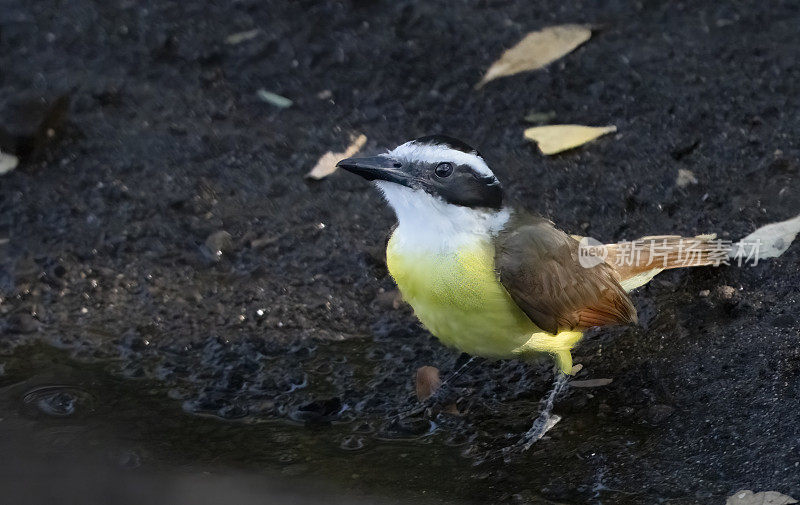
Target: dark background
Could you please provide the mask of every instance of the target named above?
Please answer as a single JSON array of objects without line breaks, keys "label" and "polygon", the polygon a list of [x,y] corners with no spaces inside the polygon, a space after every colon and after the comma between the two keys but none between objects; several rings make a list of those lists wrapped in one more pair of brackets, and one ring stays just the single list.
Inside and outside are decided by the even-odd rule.
[{"label": "dark background", "polygon": [[[641,325],[590,332],[574,354],[585,378],[614,378],[609,387],[569,390],[554,407],[564,419],[530,451],[506,463],[492,456],[518,439],[536,416],[537,403],[550,385],[550,364],[493,363],[472,372],[458,385],[460,416],[440,416],[397,427],[390,416],[413,404],[413,372],[424,364],[449,370],[458,356],[424,332],[404,305],[396,309],[381,250],[394,217],[367,183],[342,172],[315,183],[302,178],[323,152],[343,150],[352,131],[368,135],[367,154],[425,134],[448,133],[478,147],[518,204],[549,217],[565,230],[610,241],[667,233],[715,233],[735,240],[761,226],[799,213],[800,4],[793,2],[458,1],[330,2],[11,1],[0,0],[0,148],[21,154],[23,165],[0,179],[1,296],[0,381],[5,419],[0,434],[20,443],[2,457],[30,458],[33,470],[2,485],[17,492],[25,475],[43,487],[76,454],[129,475],[240,471],[330,482],[350,492],[438,501],[532,503],[720,503],[737,489],[772,490],[800,496],[800,355],[797,317],[800,247],[753,267],[708,268],[666,273],[634,296]],[[529,31],[572,21],[597,27],[590,42],[543,70],[505,78],[473,91],[485,68]],[[555,122],[618,126],[618,133],[558,156],[544,157],[522,135],[527,113],[552,111]],[[293,106],[281,110],[257,97],[259,88],[293,99]],[[679,189],[675,182],[679,168],[692,170],[699,183]],[[258,29],[257,36],[237,44],[225,43],[228,35]],[[69,482],[92,481],[90,463]]]}]

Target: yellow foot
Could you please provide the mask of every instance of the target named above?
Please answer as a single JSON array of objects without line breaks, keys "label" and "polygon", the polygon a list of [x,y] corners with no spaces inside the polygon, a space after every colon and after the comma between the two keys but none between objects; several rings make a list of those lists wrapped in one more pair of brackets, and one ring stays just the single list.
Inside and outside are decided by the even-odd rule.
[{"label": "yellow foot", "polygon": [[517,351],[522,354],[529,353],[540,353],[545,352],[554,356],[557,366],[562,373],[571,375],[573,366],[571,354],[571,350],[582,337],[582,332],[574,331],[562,331],[555,335],[544,332],[539,332],[532,334],[529,340],[522,346]]},{"label": "yellow foot", "polygon": [[570,350],[565,351],[559,351],[554,354],[557,366],[561,372],[567,375],[572,375],[573,364]]}]

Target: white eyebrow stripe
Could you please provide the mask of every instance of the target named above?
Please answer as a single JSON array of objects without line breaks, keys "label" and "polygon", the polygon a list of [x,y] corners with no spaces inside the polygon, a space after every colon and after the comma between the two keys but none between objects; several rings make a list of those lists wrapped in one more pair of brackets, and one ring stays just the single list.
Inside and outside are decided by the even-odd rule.
[{"label": "white eyebrow stripe", "polygon": [[494,176],[494,175],[482,158],[472,153],[467,153],[441,145],[436,145],[416,144],[413,140],[397,147],[388,153],[391,156],[408,160],[415,160],[428,163],[443,162],[451,162],[457,165],[468,165],[484,176]]}]

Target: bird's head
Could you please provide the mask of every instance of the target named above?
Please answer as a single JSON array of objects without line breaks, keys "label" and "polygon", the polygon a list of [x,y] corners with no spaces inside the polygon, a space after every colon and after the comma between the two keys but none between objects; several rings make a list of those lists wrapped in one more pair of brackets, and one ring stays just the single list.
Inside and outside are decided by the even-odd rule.
[{"label": "bird's head", "polygon": [[375,182],[397,214],[402,225],[403,215],[420,214],[421,219],[426,212],[428,219],[435,217],[430,214],[457,215],[466,213],[494,214],[502,209],[504,196],[502,186],[477,150],[457,139],[441,135],[432,135],[407,142],[386,153],[371,157],[346,159],[339,162],[337,166]]}]

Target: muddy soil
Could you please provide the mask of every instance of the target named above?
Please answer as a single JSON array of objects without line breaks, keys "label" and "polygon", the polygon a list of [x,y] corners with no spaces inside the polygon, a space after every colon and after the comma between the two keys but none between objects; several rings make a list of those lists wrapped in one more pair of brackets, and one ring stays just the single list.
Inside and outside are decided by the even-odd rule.
[{"label": "muddy soil", "polygon": [[[261,472],[336,483],[337,489],[401,499],[487,503],[720,503],[737,489],[774,490],[800,497],[800,321],[797,317],[800,247],[758,264],[665,273],[634,295],[641,325],[590,332],[574,355],[584,367],[579,378],[613,378],[607,387],[569,389],[554,405],[562,421],[526,454],[498,458],[529,426],[552,379],[550,363],[491,362],[463,376],[455,391],[460,415],[418,416],[398,424],[395,415],[414,405],[413,372],[423,364],[451,370],[460,353],[440,346],[395,299],[381,252],[394,218],[367,183],[343,172],[316,183],[302,177],[323,152],[342,150],[353,131],[367,134],[366,152],[377,152],[423,134],[448,133],[479,147],[517,204],[549,217],[566,230],[611,242],[651,234],[716,232],[721,238],[737,239],[767,223],[788,219],[800,213],[800,31],[800,5],[792,1],[757,2],[406,1],[282,2],[247,0],[221,2],[0,0],[0,138],[6,151],[25,146],[22,166],[0,179],[0,332],[2,408],[27,428],[0,422],[0,433],[39,440],[25,446],[35,455],[82,450],[89,439],[109,448],[97,457],[121,468]],[[546,69],[492,82],[477,92],[473,87],[489,64],[530,30],[566,22],[588,22],[597,28],[590,42]],[[528,113],[553,111],[555,122],[618,126],[618,133],[561,156],[544,157],[522,135]],[[48,106],[68,95],[67,115],[47,124]],[[287,97],[294,104],[282,109],[259,98],[260,88]],[[32,100],[42,111],[21,120],[15,104]],[[692,170],[698,183],[677,187],[678,169]],[[79,433],[60,445],[58,433]]]}]

